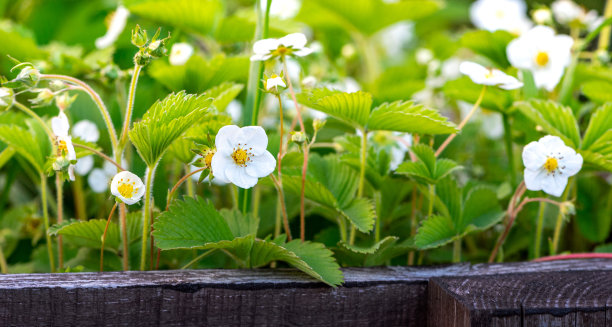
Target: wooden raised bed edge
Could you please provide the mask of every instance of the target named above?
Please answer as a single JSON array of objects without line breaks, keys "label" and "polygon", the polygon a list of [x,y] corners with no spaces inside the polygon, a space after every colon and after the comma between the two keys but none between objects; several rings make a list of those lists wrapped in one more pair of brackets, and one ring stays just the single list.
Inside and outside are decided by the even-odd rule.
[{"label": "wooden raised bed edge", "polygon": [[[590,294],[584,288],[599,289],[593,292],[599,302],[607,295],[608,303],[612,303],[612,260],[593,259],[560,261],[496,264],[463,264],[440,267],[415,267],[343,268],[346,282],[342,287],[332,288],[318,282],[295,270],[203,270],[5,275],[0,276],[0,325],[21,326],[37,325],[54,326],[226,326],[245,325],[364,326],[378,325],[393,326],[423,326],[430,325],[456,325],[459,320],[473,325],[497,313],[484,305],[484,310],[476,312],[472,303],[476,298],[507,302],[511,312],[516,313],[514,305],[522,305],[534,287],[546,283],[547,288],[539,292],[541,302],[550,305],[538,307],[540,313],[557,308],[556,316],[575,312],[570,296],[566,302],[558,299],[563,294],[570,294],[565,277],[572,276],[582,300]],[[521,296],[501,292],[500,282],[508,289],[519,288],[525,291]],[[558,301],[547,301],[546,296],[554,297]],[[561,288],[567,293],[553,292]],[[483,288],[489,292],[481,296]],[[428,283],[431,279],[431,287],[428,293]],[[503,316],[509,312],[501,310]],[[507,300],[514,295],[514,301]]]}]

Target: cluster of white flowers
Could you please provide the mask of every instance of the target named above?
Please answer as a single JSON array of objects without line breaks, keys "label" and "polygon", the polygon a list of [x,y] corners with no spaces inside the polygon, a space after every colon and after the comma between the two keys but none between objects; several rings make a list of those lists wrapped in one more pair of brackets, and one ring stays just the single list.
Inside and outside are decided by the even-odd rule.
[{"label": "cluster of white flowers", "polygon": [[531,27],[532,24],[527,15],[527,7],[523,0],[477,0],[470,6],[470,17],[474,25],[479,28],[490,31],[503,30],[520,35]]},{"label": "cluster of white flowers", "polygon": [[601,22],[600,18],[595,10],[588,11],[571,0],[558,0],[552,3],[551,8],[553,14],[556,21],[560,23],[560,24],[577,27],[585,27],[592,29],[596,27],[597,22]]}]

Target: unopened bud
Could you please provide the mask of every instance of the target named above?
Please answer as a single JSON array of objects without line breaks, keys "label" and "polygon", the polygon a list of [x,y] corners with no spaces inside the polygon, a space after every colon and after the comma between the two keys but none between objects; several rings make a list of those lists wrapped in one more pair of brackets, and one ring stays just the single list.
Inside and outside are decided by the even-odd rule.
[{"label": "unopened bud", "polygon": [[29,87],[33,87],[36,86],[40,79],[40,73],[38,70],[31,66],[25,66],[27,67],[23,68],[17,76],[15,80],[20,82],[24,84]]},{"label": "unopened bud", "polygon": [[326,122],[326,120],[320,119],[315,119],[313,122],[313,128],[315,131],[319,131],[320,130],[325,126]]},{"label": "unopened bud", "polygon": [[38,106],[47,106],[51,104],[55,96],[54,91],[53,93],[50,89],[44,88],[45,89],[40,89],[39,88],[38,93],[36,98],[30,100],[31,103]]},{"label": "unopened bud", "polygon": [[306,135],[302,132],[292,132],[291,135],[292,135],[291,138],[292,142],[297,143],[302,143],[306,141]]},{"label": "unopened bud", "polygon": [[66,92],[64,92],[56,97],[56,104],[59,109],[63,111],[67,109],[76,99],[77,95],[72,96],[72,97]]},{"label": "unopened bud", "polygon": [[148,41],[147,32],[138,25],[136,25],[136,26],[132,31],[132,35],[131,40],[132,44],[140,48],[144,46]]}]

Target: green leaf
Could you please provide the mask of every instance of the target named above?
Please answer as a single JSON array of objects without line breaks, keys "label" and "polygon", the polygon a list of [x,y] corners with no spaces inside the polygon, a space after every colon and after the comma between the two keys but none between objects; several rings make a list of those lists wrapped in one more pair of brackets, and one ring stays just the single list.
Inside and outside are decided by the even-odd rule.
[{"label": "green leaf", "polygon": [[441,215],[453,218],[456,221],[460,219],[463,210],[462,195],[462,190],[458,186],[456,180],[452,178],[445,178],[436,185],[435,192],[438,200],[434,204],[436,208]]},{"label": "green leaf", "polygon": [[355,198],[348,206],[341,209],[341,213],[360,231],[364,233],[368,233],[373,229],[376,216],[376,214],[373,201],[369,199],[363,198]]},{"label": "green leaf", "polygon": [[[307,179],[305,183],[305,197],[310,200],[322,205],[327,206],[333,209],[337,209],[337,201],[331,191],[322,184],[318,182]],[[296,176],[284,175],[282,179],[283,181],[283,187],[285,191],[298,195],[301,193],[301,176]]]},{"label": "green leaf", "polygon": [[436,180],[440,180],[448,175],[452,172],[456,170],[462,169],[462,166],[460,166],[455,162],[449,159],[443,158],[437,160],[435,170],[434,176]]},{"label": "green leaf", "polygon": [[588,149],[601,138],[612,129],[612,103],[608,103],[600,107],[594,112],[589,121],[589,124],[585,132],[582,142],[581,149]]},{"label": "green leaf", "polygon": [[222,209],[220,212],[221,216],[223,216],[229,227],[232,233],[236,237],[241,237],[249,235],[256,235],[258,229],[259,223],[259,218],[255,216],[251,213],[244,215],[240,210],[234,210]]},{"label": "green leaf", "polygon": [[[458,79],[447,82],[443,87],[443,91],[446,96],[450,98],[467,102],[472,104],[476,102],[482,91],[482,86],[477,84],[473,83],[469,77],[465,76]],[[486,91],[483,99],[481,103],[481,107],[487,109],[504,113],[508,113],[512,110],[513,98],[511,92],[493,87],[489,87]]]},{"label": "green leaf", "polygon": [[457,130],[454,124],[450,122],[437,111],[412,102],[396,101],[397,102],[383,104],[373,109],[368,120],[367,125],[367,130],[384,130],[433,135],[440,134],[448,134],[455,133]]},{"label": "green leaf", "polygon": [[225,82],[208,90],[204,94],[206,96],[214,99],[212,104],[218,111],[223,112],[231,101],[235,99],[242,90],[244,85],[231,82]]},{"label": "green leaf", "polygon": [[33,132],[17,126],[0,125],[0,140],[1,140],[16,151],[19,155],[25,159],[40,173],[44,172],[44,169],[47,158],[50,154],[51,144],[47,137],[41,144]]},{"label": "green leaf", "polygon": [[41,59],[46,56],[46,53],[38,48],[34,39],[30,36],[23,35],[18,32],[17,28],[10,28],[10,21],[8,20],[3,23],[3,27],[0,27],[0,38],[2,40],[2,46],[0,46],[0,57],[7,61],[7,54],[21,61],[25,61],[35,59]]},{"label": "green leaf", "polygon": [[582,84],[582,93],[591,100],[595,102],[600,103],[612,102],[612,95],[609,90],[612,89],[612,83],[607,82],[603,81],[590,81]]},{"label": "green leaf", "polygon": [[456,225],[461,234],[466,234],[475,230],[482,230],[487,229],[502,220],[505,214],[498,202],[497,195],[494,190],[484,187],[477,187],[472,189],[468,195],[464,205],[463,213],[461,221]]},{"label": "green leaf", "polygon": [[312,90],[307,93],[302,93],[298,95],[297,100],[301,103],[313,109],[321,111],[358,128],[362,128],[366,126],[370,112],[372,102],[372,98],[371,94],[361,91],[349,93],[321,88]]},{"label": "green leaf", "polygon": [[474,52],[487,58],[496,65],[502,68],[506,68],[510,66],[510,64],[507,58],[506,51],[507,46],[511,40],[515,38],[515,36],[508,32],[499,30],[494,32],[491,32],[483,30],[478,30],[474,31],[465,32],[461,38],[461,44]]},{"label": "green leaf", "polygon": [[453,241],[456,237],[455,226],[453,221],[450,217],[434,215],[425,219],[422,224],[418,229],[415,238],[415,245],[421,250],[433,248],[441,246]]},{"label": "green leaf", "polygon": [[145,114],[140,122],[135,123],[132,129],[129,133],[130,138],[143,160],[151,167],[155,165],[174,141],[183,135],[185,131],[198,122],[205,116],[212,101],[213,100],[204,96],[186,95],[185,92],[169,94],[164,100],[155,102],[152,106]]},{"label": "green leaf", "polygon": [[340,285],[343,281],[343,275],[341,270],[335,259],[333,257],[333,253],[320,243],[308,242],[310,241],[302,242],[299,240],[295,240],[282,246],[292,252],[311,269],[306,269],[306,267],[300,267],[297,261],[293,261],[285,260],[293,266],[322,281],[332,286]]},{"label": "green leaf", "polygon": [[402,1],[394,3],[386,3],[381,0],[309,0],[302,3],[301,9],[296,19],[305,22],[310,26],[323,28],[338,27],[352,31],[358,31],[364,34],[369,35],[373,34],[381,29],[397,22],[405,20],[415,20],[429,15],[436,11],[439,7],[439,3],[435,1],[424,0],[416,1]]},{"label": "green leaf", "polygon": [[541,126],[545,132],[561,137],[568,146],[577,149],[580,144],[580,138],[578,126],[576,119],[573,114],[571,108],[563,106],[550,100],[546,101],[542,100],[532,100],[530,101],[517,103],[516,106],[521,112],[535,124]]},{"label": "green leaf", "polygon": [[[51,226],[48,231],[49,235],[54,236],[61,235],[65,236],[67,243],[73,243],[77,245],[100,249],[101,247],[101,241],[107,221],[106,219],[92,219],[87,221],[69,220],[62,223]],[[120,245],[120,232],[117,224],[111,222],[108,228],[105,245],[105,250],[117,250]]]},{"label": "green leaf", "polygon": [[435,184],[442,179],[454,171],[463,168],[450,159],[436,159],[435,154],[432,148],[423,144],[415,144],[409,150],[414,153],[418,160],[417,162],[409,161],[405,162],[399,165],[396,173],[409,176],[424,184]]},{"label": "green leaf", "polygon": [[161,0],[139,1],[131,0],[126,4],[130,12],[143,18],[149,19],[165,25],[174,26],[189,32],[193,32],[201,34],[206,34],[211,33],[217,21],[222,17],[224,9],[223,3],[219,0]]},{"label": "green leaf", "polygon": [[182,248],[202,248],[208,244],[223,241],[231,241],[235,237],[226,220],[214,207],[212,203],[197,197],[196,199],[190,198],[186,198],[182,201],[174,201],[168,211],[162,213],[155,221],[153,234],[158,247],[163,250]]},{"label": "green leaf", "polygon": [[311,155],[309,161],[308,172],[313,176],[315,180],[324,185],[333,195],[336,200],[336,207],[343,208],[348,206],[353,199],[358,188],[358,175],[356,171],[347,165],[342,163],[337,156],[331,155],[324,157],[317,155]]},{"label": "green leaf", "polygon": [[395,244],[399,238],[394,236],[387,236],[380,241],[369,246],[351,245],[342,241],[338,243],[338,248],[334,250],[339,261],[346,265],[353,266],[362,266],[366,267],[371,266],[378,266],[383,265],[388,261],[397,256],[404,254],[409,250],[408,246]]}]

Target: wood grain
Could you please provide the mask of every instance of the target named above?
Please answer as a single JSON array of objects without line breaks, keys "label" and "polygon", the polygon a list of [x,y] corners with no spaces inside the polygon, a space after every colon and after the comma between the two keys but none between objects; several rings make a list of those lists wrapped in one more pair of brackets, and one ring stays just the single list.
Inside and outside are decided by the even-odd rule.
[{"label": "wood grain", "polygon": [[[430,278],[469,276],[514,276],[517,272],[527,273],[564,272],[612,271],[612,261],[600,260],[579,261],[574,260],[561,262],[523,263],[476,265],[463,264],[439,267],[421,267],[343,268],[346,281],[342,287],[330,288],[295,270],[202,270],[8,275],[0,275],[0,326],[261,326],[427,326],[428,312],[432,326],[441,315],[432,315],[432,311],[438,312],[439,308],[428,305],[428,282]],[[611,317],[612,313],[605,306],[596,314],[574,315],[574,321],[590,321],[598,317]],[[529,288],[546,289],[535,281],[520,294],[527,297]],[[581,296],[586,300],[592,292],[583,285]],[[435,287],[430,285],[429,292],[431,298]],[[440,296],[445,296],[444,288],[440,288]],[[499,317],[500,322],[507,318]]]}]

